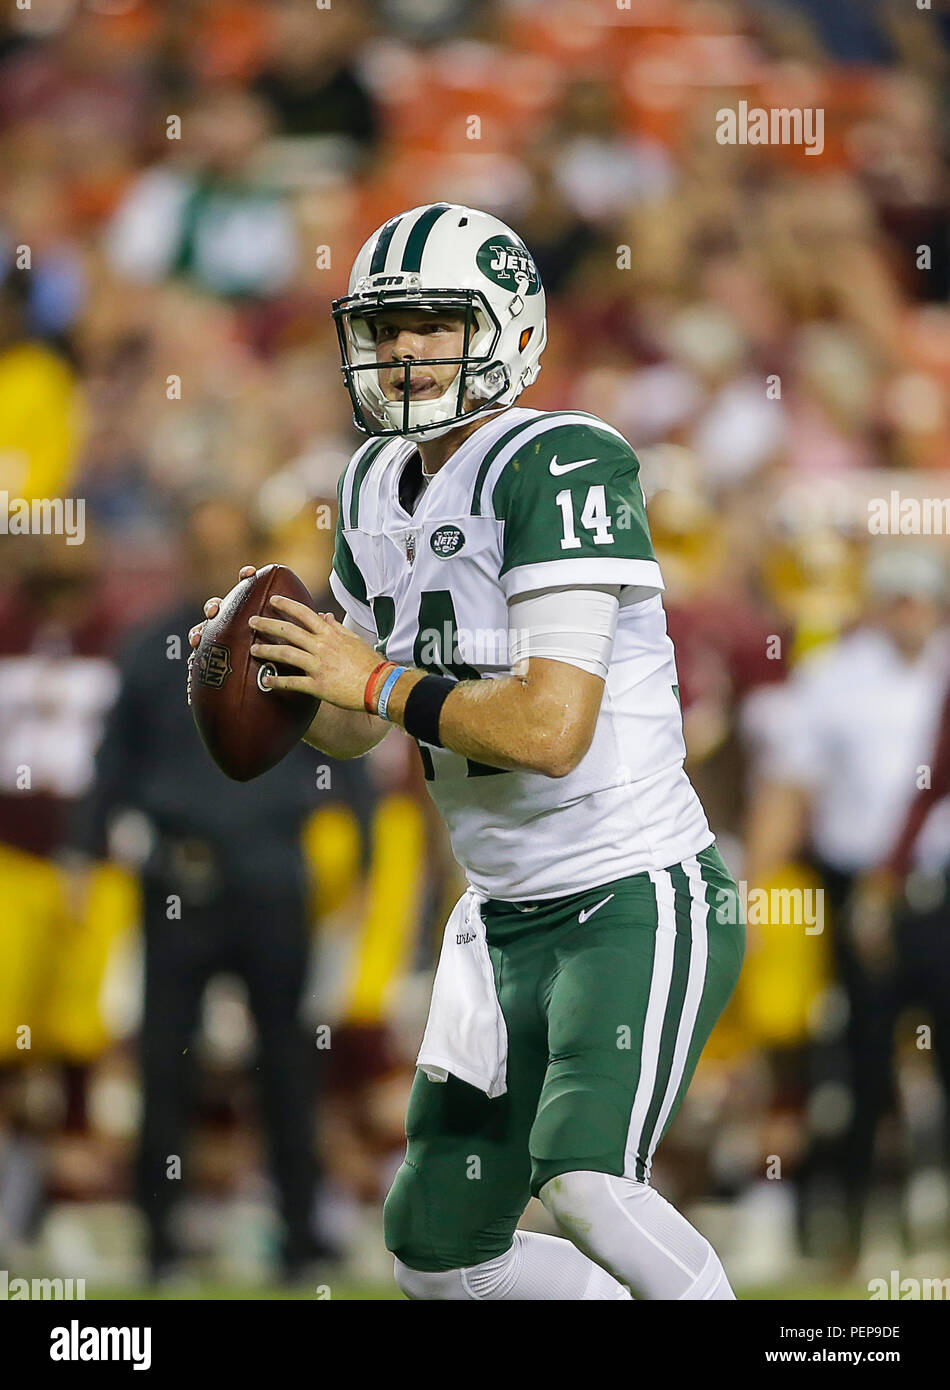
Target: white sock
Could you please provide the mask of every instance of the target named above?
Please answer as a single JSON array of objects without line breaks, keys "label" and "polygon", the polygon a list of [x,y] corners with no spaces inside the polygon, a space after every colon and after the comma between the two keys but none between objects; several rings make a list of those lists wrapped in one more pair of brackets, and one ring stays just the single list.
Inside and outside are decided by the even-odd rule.
[{"label": "white sock", "polygon": [[577,1301],[630,1299],[630,1294],[611,1274],[589,1259],[569,1240],[543,1234],[516,1231],[511,1248],[498,1258],[473,1266],[442,1272],[416,1271],[395,1258],[396,1283],[411,1300],[479,1301],[500,1300],[514,1301],[555,1300]]},{"label": "white sock", "polygon": [[594,1172],[571,1172],[551,1180],[540,1190],[540,1199],[565,1234],[593,1259],[630,1288],[636,1298],[651,1300],[729,1300],[735,1298],[714,1248],[680,1213],[655,1190],[635,1180]]}]

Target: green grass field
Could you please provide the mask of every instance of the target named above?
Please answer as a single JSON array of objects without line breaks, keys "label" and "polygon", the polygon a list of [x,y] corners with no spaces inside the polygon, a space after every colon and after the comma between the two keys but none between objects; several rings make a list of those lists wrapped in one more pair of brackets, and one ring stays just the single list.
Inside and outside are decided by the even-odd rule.
[{"label": "green grass field", "polygon": [[[225,1284],[209,1283],[187,1293],[105,1286],[87,1290],[87,1300],[179,1301],[183,1300],[232,1301],[310,1301],[314,1295],[305,1289],[255,1288]],[[737,1291],[740,1300],[765,1301],[814,1301],[867,1300],[867,1289],[856,1285],[780,1285],[771,1287]],[[330,1284],[330,1301],[379,1301],[402,1300],[403,1296],[394,1284],[388,1286],[344,1284]]]},{"label": "green grass field", "polygon": [[[313,1291],[297,1287],[283,1288],[267,1287],[255,1288],[242,1285],[217,1284],[210,1282],[188,1292],[109,1286],[86,1289],[86,1300],[159,1301],[314,1301]],[[390,1288],[372,1285],[330,1284],[330,1301],[375,1301],[404,1300],[401,1292],[394,1283]]]}]

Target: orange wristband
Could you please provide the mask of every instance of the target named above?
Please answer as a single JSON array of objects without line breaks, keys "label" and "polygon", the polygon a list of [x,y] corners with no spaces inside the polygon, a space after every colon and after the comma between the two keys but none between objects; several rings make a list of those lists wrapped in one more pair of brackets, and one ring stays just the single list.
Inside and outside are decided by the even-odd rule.
[{"label": "orange wristband", "polygon": [[363,701],[366,712],[373,715],[377,714],[377,706],[376,699],[379,688],[390,671],[396,668],[396,662],[384,660],[370,673],[365,686]]}]

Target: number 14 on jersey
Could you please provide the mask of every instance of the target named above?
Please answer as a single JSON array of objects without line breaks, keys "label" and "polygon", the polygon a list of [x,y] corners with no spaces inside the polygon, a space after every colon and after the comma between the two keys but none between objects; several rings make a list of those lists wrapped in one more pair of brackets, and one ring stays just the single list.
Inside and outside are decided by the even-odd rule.
[{"label": "number 14 on jersey", "polygon": [[[593,541],[595,545],[613,544],[615,537],[611,534],[612,518],[608,512],[604,484],[589,486],[580,519],[580,525],[593,533]],[[556,495],[555,502],[561,509],[563,521],[563,534],[560,544],[562,550],[581,548],[582,540],[576,533],[573,490],[565,487]]]}]

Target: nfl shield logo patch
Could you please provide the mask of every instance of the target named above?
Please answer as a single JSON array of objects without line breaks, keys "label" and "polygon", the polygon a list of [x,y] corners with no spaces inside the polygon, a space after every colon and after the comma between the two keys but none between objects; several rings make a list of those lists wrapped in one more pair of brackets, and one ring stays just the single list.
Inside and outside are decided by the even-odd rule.
[{"label": "nfl shield logo patch", "polygon": [[217,644],[213,644],[198,658],[197,669],[197,678],[200,683],[215,689],[220,689],[231,672],[230,653],[227,647]]},{"label": "nfl shield logo patch", "polygon": [[407,532],[405,539],[405,548],[407,561],[411,567],[413,565],[416,557],[416,541],[414,532]]}]

